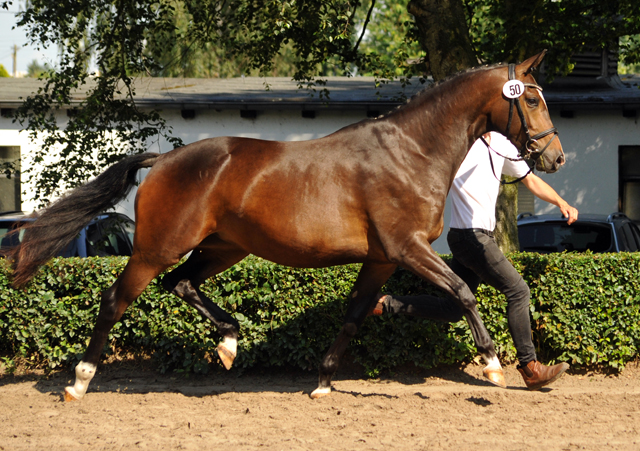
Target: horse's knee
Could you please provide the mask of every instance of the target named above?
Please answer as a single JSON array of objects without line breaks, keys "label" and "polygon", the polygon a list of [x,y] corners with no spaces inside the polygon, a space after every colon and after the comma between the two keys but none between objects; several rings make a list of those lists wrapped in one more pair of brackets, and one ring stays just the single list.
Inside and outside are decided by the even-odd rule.
[{"label": "horse's knee", "polygon": [[174,294],[179,297],[183,297],[188,294],[193,294],[194,290],[195,291],[189,279],[183,276],[175,271],[172,272],[164,276],[161,283],[164,289],[168,292]]},{"label": "horse's knee", "polygon": [[193,286],[190,280],[186,279],[180,280],[167,280],[166,284],[164,279],[163,281],[163,287],[170,293],[174,294],[182,299],[187,298],[197,298],[198,296],[196,289]]}]

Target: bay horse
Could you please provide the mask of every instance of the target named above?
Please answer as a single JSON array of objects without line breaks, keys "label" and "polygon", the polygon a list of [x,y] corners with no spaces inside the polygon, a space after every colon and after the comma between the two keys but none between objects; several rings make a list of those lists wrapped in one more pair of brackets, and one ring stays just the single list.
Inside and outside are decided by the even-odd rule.
[{"label": "bay horse", "polygon": [[[457,170],[472,144],[487,131],[500,131],[541,170],[554,173],[564,162],[564,153],[541,92],[532,75],[544,57],[545,51],[517,65],[482,66],[462,73],[426,89],[389,114],[349,125],[326,137],[302,142],[281,142],[233,137],[218,137],[199,141],[163,154],[145,153],[126,157],[89,182],[75,189],[37,214],[37,219],[27,227],[22,244],[13,251],[13,285],[19,287],[30,281],[37,269],[68,243],[95,216],[123,199],[133,185],[139,168],[151,168],[138,189],[135,204],[136,227],[132,256],[114,284],[102,294],[98,318],[85,355],[77,366],[75,384],[65,389],[65,400],[79,400],[85,395],[111,328],[153,279],[191,253],[186,261],[162,278],[163,287],[188,303],[214,324],[223,338],[217,349],[224,367],[230,368],[236,355],[239,323],[198,289],[204,281],[234,265],[250,253],[282,265],[297,267],[322,267],[352,263],[363,263],[352,291],[342,329],[319,366],[319,386],[311,394],[312,399],[331,393],[331,379],[348,344],[376,303],[376,294],[399,264],[446,292],[463,310],[477,348],[487,365],[483,374],[495,385],[506,386],[492,341],[477,310],[475,296],[430,246],[442,234],[445,200]],[[521,90],[514,98],[505,88]]]}]

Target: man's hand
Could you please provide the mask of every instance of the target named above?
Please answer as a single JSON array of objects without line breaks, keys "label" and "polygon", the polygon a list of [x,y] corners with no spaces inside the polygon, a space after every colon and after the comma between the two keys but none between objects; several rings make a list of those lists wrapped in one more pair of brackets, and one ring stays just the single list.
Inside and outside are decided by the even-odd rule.
[{"label": "man's hand", "polygon": [[568,204],[564,204],[559,206],[560,209],[562,213],[565,218],[568,218],[567,223],[569,225],[575,222],[578,218],[578,210]]},{"label": "man's hand", "polygon": [[558,207],[565,218],[567,218],[567,224],[573,224],[578,218],[578,210],[570,205],[560,197],[555,190],[535,174],[529,173],[521,182],[537,197]]}]

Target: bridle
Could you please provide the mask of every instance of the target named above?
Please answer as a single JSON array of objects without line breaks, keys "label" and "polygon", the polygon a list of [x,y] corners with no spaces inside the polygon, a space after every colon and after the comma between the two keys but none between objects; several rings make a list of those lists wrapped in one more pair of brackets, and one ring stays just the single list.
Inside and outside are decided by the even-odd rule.
[{"label": "bridle", "polygon": [[[553,127],[535,135],[531,136],[520,102],[520,97],[524,93],[520,92],[515,95],[507,97],[509,102],[509,118],[504,136],[508,136],[510,130],[513,117],[513,109],[515,105],[523,129],[527,138],[524,151],[527,152],[518,159],[511,158],[501,154],[491,147],[487,141],[481,136],[480,138],[486,146],[489,152],[489,158],[494,176],[502,184],[513,184],[518,182],[527,177],[532,170],[531,167],[525,175],[510,182],[503,181],[496,175],[491,156],[491,150],[501,157],[512,161],[533,160],[538,160],[557,137],[558,133],[557,129]],[[550,134],[554,134],[553,138],[541,149],[534,149],[530,146],[539,139]],[[516,80],[515,68],[515,64],[508,64],[508,73],[509,81]],[[525,88],[531,88],[536,89],[542,92],[542,87],[534,83],[524,83],[517,81]],[[539,162],[544,168],[544,159]]]},{"label": "bridle", "polygon": [[[525,150],[527,153],[523,156],[523,160],[532,159],[536,160],[542,156],[551,143],[555,140],[558,135],[558,130],[554,127],[539,133],[531,137],[529,130],[520,102],[520,96],[509,98],[509,116],[505,136],[508,136],[511,127],[514,103],[522,125],[527,138],[525,146]],[[553,138],[541,149],[534,149],[529,147],[539,139],[550,134],[554,134]],[[509,64],[508,71],[509,80],[516,80],[515,68],[515,64]],[[525,88],[533,88],[542,92],[542,87],[533,83],[523,83]]]}]

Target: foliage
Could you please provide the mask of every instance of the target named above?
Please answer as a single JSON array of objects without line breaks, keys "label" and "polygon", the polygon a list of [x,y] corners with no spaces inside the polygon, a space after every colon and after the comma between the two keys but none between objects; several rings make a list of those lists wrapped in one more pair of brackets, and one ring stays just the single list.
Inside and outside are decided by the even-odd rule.
[{"label": "foliage", "polygon": [[619,41],[620,49],[620,60],[618,66],[618,74],[636,74],[640,73],[640,34],[628,36],[622,36]]},{"label": "foliage", "polygon": [[[532,289],[531,309],[534,340],[539,358],[544,361],[567,361],[576,366],[598,366],[619,369],[638,356],[640,345],[640,255],[627,253],[613,254],[548,254],[515,253],[508,256]],[[355,280],[359,264],[322,269],[295,269],[279,266],[254,257],[250,257],[202,285],[204,292],[239,321],[242,328],[235,368],[289,366],[314,370],[340,329],[350,289]],[[127,258],[56,259],[47,264],[30,285],[20,290],[10,289],[8,263],[0,259],[0,356],[10,368],[18,359],[32,366],[60,367],[75,364],[84,352],[98,312],[100,295],[123,269]],[[215,348],[219,338],[212,326],[185,303],[164,291],[155,280],[111,331],[105,353],[121,351],[154,353],[160,371],[207,372],[216,359]],[[367,319],[347,351],[372,375],[409,363],[423,368],[472,360],[476,353],[466,321],[450,324],[409,317],[385,315]],[[507,326],[505,298],[490,287],[481,284],[478,294],[479,309],[503,361],[514,361],[515,352]],[[398,270],[386,284],[385,291],[397,294],[437,293],[431,286],[404,270]]]},{"label": "foliage", "polygon": [[[470,29],[474,44],[484,61],[520,61],[544,48],[550,49],[545,61],[547,70],[550,75],[567,74],[574,68],[570,60],[572,54],[594,49],[609,48],[617,50],[619,38],[632,36],[640,34],[640,4],[634,0],[624,0],[613,2],[603,2],[596,0],[557,1],[549,0],[536,0],[525,2],[514,0],[468,0],[467,4],[474,12]],[[623,46],[622,60],[628,64],[640,62],[640,47],[636,36]]]},{"label": "foliage", "polygon": [[1,63],[0,66],[0,78],[5,78],[10,77],[10,75],[6,69]]},{"label": "foliage", "polygon": [[31,63],[28,64],[27,69],[27,77],[32,78],[43,78],[47,76],[48,72],[52,70],[46,62],[43,66],[38,60],[34,59]]},{"label": "foliage", "polygon": [[[385,71],[363,71],[363,75],[382,75],[389,78],[410,78],[417,75],[421,76],[427,74],[427,68],[424,63],[426,55],[416,38],[417,30],[411,16],[407,10],[408,0],[401,0],[397,1],[376,1],[368,25],[360,46],[361,51],[369,55],[376,55],[380,63],[384,65]],[[365,19],[362,8],[356,16],[358,23],[364,23]]]}]

